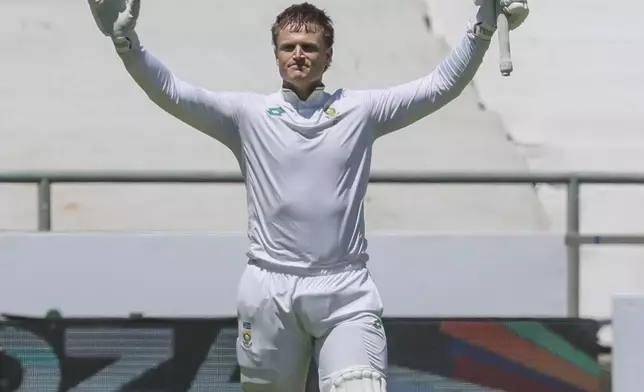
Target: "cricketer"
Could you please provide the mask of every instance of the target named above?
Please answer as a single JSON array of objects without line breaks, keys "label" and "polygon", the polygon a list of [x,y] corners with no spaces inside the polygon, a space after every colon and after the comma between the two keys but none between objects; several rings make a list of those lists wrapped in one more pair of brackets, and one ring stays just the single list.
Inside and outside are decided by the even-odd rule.
[{"label": "cricketer", "polygon": [[246,391],[303,392],[311,358],[318,366],[321,392],[386,392],[387,342],[382,322],[383,302],[367,267],[368,253],[364,219],[364,200],[369,179],[373,145],[383,136],[395,132],[431,114],[458,97],[477,72],[497,30],[499,12],[506,14],[511,31],[520,26],[530,14],[527,0],[474,0],[478,11],[464,27],[464,38],[434,70],[415,80],[387,88],[366,90],[338,89],[330,92],[322,78],[331,67],[335,35],[332,21],[327,12],[309,3],[295,4],[281,11],[270,28],[276,65],[283,83],[271,94],[235,91],[215,92],[197,87],[179,78],[143,46],[135,29],[141,6],[139,0],[88,0],[92,15],[100,31],[110,38],[127,72],[151,100],[163,110],[228,147],[236,158],[244,178],[248,209],[248,263],[241,278],[237,296],[238,324],[237,357],[241,370],[241,386]]}]

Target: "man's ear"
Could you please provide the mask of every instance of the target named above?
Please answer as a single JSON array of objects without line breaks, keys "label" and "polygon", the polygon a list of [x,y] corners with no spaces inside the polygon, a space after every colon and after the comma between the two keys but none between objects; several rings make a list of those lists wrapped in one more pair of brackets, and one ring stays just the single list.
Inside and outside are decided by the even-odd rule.
[{"label": "man's ear", "polygon": [[326,52],[326,68],[329,68],[332,62],[333,58],[333,48],[329,48]]}]

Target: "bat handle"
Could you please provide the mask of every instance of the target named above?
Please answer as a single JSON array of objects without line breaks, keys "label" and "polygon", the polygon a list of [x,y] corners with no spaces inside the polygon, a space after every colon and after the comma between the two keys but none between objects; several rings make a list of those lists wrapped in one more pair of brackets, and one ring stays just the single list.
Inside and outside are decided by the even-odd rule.
[{"label": "bat handle", "polygon": [[502,75],[507,77],[512,73],[513,69],[513,63],[510,46],[510,40],[509,25],[507,17],[502,11],[498,17],[497,24],[497,28],[499,36],[500,54],[500,70]]}]

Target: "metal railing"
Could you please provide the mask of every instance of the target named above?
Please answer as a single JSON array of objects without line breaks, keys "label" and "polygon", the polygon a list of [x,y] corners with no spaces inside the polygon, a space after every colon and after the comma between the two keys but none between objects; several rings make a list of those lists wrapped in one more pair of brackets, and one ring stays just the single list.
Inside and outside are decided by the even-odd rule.
[{"label": "metal railing", "polygon": [[[580,188],[582,184],[625,185],[644,185],[644,174],[612,173],[485,173],[465,173],[452,172],[448,173],[413,174],[385,173],[372,174],[370,183],[393,184],[478,184],[495,185],[528,184],[535,185],[539,184],[562,185],[567,187],[567,211],[565,241],[567,246],[568,310],[571,317],[579,316],[580,278],[580,249],[581,245],[606,244],[622,244],[639,245],[644,244],[644,235],[596,234],[581,235],[580,230]],[[77,183],[81,184],[94,183],[166,183],[173,184],[184,183],[198,184],[196,183],[220,184],[243,183],[243,179],[239,174],[184,172],[173,173],[135,172],[86,172],[14,172],[0,174],[0,183],[29,183],[38,185],[38,230],[43,231],[51,231],[51,186],[56,183]]]}]

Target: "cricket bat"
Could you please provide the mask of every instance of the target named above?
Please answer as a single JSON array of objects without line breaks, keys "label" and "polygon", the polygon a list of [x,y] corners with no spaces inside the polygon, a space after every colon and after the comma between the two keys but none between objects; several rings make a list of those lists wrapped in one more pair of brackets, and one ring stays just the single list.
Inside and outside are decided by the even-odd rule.
[{"label": "cricket bat", "polygon": [[500,70],[502,75],[507,77],[512,73],[513,69],[513,64],[510,45],[510,40],[509,25],[507,17],[503,12],[500,12],[498,16],[497,23],[497,29],[499,38],[500,52]]}]

